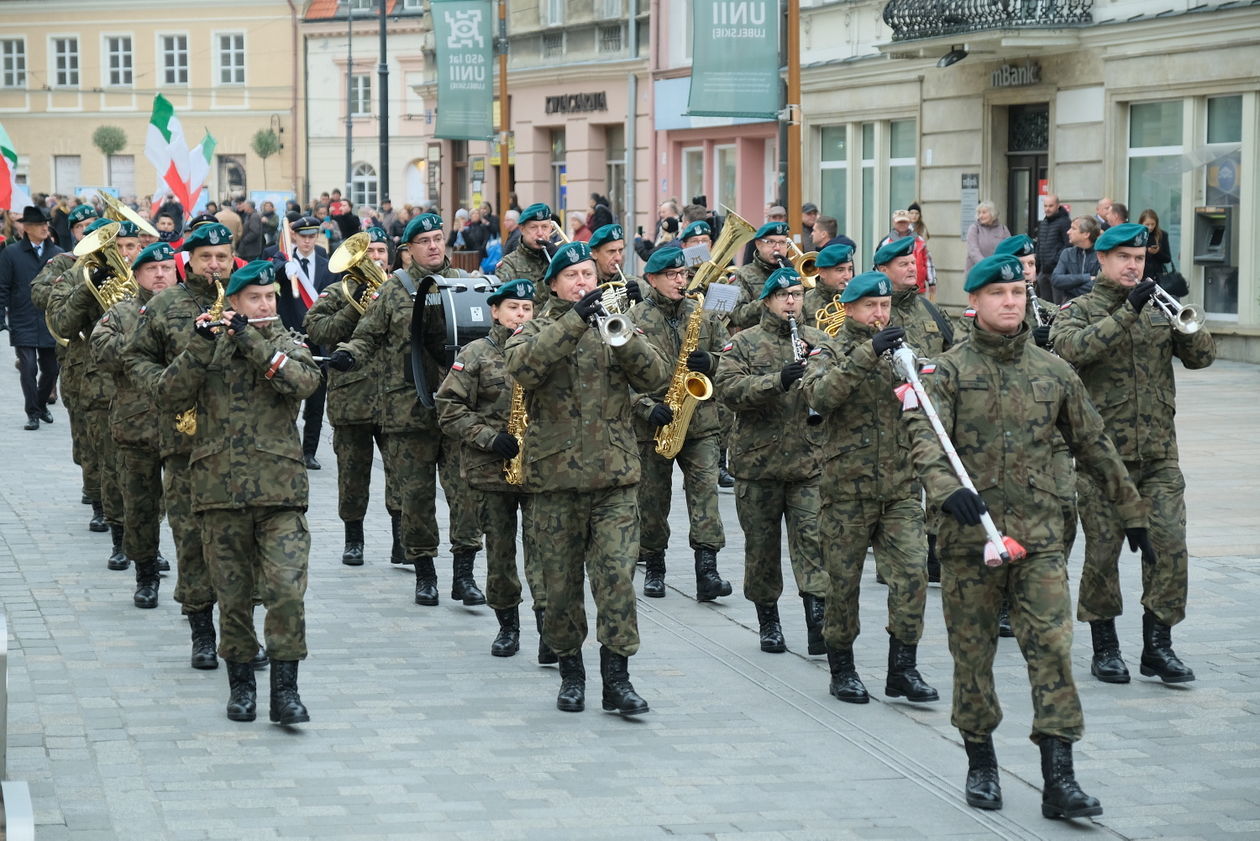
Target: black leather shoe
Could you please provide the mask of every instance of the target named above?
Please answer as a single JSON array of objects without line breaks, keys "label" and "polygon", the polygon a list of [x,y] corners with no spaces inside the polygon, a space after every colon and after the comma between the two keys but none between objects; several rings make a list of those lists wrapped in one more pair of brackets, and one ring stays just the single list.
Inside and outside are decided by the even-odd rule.
[{"label": "black leather shoe", "polygon": [[219,663],[216,651],[216,637],[213,619],[213,607],[200,612],[187,614],[190,626],[192,647],[191,660],[192,668],[200,670],[210,670],[217,669]]},{"label": "black leather shoe", "polygon": [[716,550],[705,548],[695,550],[695,567],[697,583],[697,601],[702,602],[712,601],[720,597],[729,596],[733,593],[729,581],[722,579],[717,572]]},{"label": "black leather shoe", "polygon": [[29,417],[27,422],[24,424],[23,429],[29,431],[39,430],[40,422],[38,417]]},{"label": "black leather shoe", "polygon": [[561,680],[561,684],[556,703],[558,710],[572,712],[580,712],[584,710],[585,687],[585,671],[581,653],[573,656],[558,657]]},{"label": "black leather shoe", "polygon": [[401,512],[390,511],[392,538],[392,543],[390,560],[391,564],[400,565],[409,565],[411,562],[406,559],[404,549],[401,538]]},{"label": "black leather shoe", "polygon": [[966,803],[975,808],[993,810],[1001,809],[1003,805],[998,766],[991,737],[984,741],[975,742],[964,739],[964,744],[968,758],[969,766],[965,788]]},{"label": "black leather shoe", "polygon": [[763,652],[772,653],[782,653],[786,651],[786,645],[781,626],[777,604],[755,604],[759,627],[760,647]]},{"label": "black leather shoe", "polygon": [[256,720],[256,685],[253,670],[249,663],[227,661],[227,668],[230,690],[230,695],[226,710],[227,718],[234,721],[250,722]]},{"label": "black leather shoe", "polygon": [[93,516],[90,520],[88,527],[90,531],[98,533],[103,533],[109,530],[103,511],[102,503],[95,499],[92,503]]},{"label": "black leather shoe", "polygon": [[998,623],[998,631],[999,637],[1012,638],[1015,636],[1013,629],[1010,622],[1009,607],[1009,602],[1004,598],[999,612]]},{"label": "black leather shoe", "polygon": [[360,566],[364,564],[364,533],[362,520],[344,522],[345,544],[341,561],[344,565],[355,566]]},{"label": "black leather shoe", "polygon": [[1193,671],[1182,663],[1171,647],[1171,627],[1158,621],[1152,613],[1148,611],[1143,614],[1143,638],[1144,644],[1140,662],[1140,673],[1144,676],[1156,676],[1166,683],[1190,682],[1196,680]]},{"label": "black leather shoe", "polygon": [[1042,813],[1044,817],[1053,819],[1062,818],[1069,819],[1102,815],[1103,810],[1098,800],[1084,793],[1075,779],[1074,775],[1071,742],[1044,735],[1039,743],[1044,784],[1043,791]]},{"label": "black leather shoe", "polygon": [[49,424],[54,423],[54,417],[46,408],[38,414],[38,419],[44,423]]},{"label": "black leather shoe", "polygon": [[665,556],[663,551],[641,552],[640,559],[644,564],[644,578],[643,593],[645,597],[660,598],[665,597],[665,588],[664,577],[666,569],[665,564]]},{"label": "black leather shoe", "polygon": [[298,661],[282,661],[276,660],[271,663],[270,688],[270,720],[278,725],[287,726],[311,721],[308,710],[301,701],[297,685]]},{"label": "black leather shoe", "polygon": [[156,561],[151,560],[142,562],[138,560],[135,565],[136,589],[133,598],[133,602],[136,607],[147,609],[156,608],[158,604],[158,593],[160,582]]},{"label": "black leather shoe", "polygon": [[494,611],[499,622],[499,631],[491,646],[491,655],[498,657],[507,657],[514,656],[519,650],[520,625],[518,608],[513,608]]},{"label": "black leather shoe", "polygon": [[156,556],[159,572],[169,572],[171,568],[168,560],[167,560],[159,549]]},{"label": "black leather shoe", "polygon": [[545,608],[538,608],[534,611],[536,618],[536,625],[539,638],[539,644],[537,662],[544,665],[553,664],[558,662],[557,654],[548,646],[543,637],[543,629],[545,617]]},{"label": "black leather shoe", "polygon": [[107,524],[112,538],[112,551],[107,560],[107,568],[114,571],[120,571],[128,569],[130,565],[130,560],[123,551],[124,530],[122,525],[116,524]]},{"label": "black leather shoe", "polygon": [[622,715],[639,715],[649,712],[649,705],[636,692],[628,677],[628,658],[613,652],[605,646],[600,647],[601,664],[601,676],[603,684],[602,707],[604,711],[616,712]]},{"label": "black leather shoe", "polygon": [[305,467],[309,470],[319,470],[323,468],[314,455],[304,455],[304,461]]},{"label": "black leather shoe", "polygon": [[415,590],[415,604],[429,606],[435,606],[439,604],[439,596],[437,586],[437,579],[433,559],[429,557],[423,557],[414,562],[416,579]]},{"label": "black leather shoe", "polygon": [[1130,674],[1122,657],[1113,619],[1089,621],[1092,636],[1093,654],[1091,664],[1091,674],[1102,682],[1121,684],[1130,683]]},{"label": "black leather shoe", "polygon": [[262,670],[268,668],[270,661],[264,647],[260,646],[251,660],[250,663],[254,670]]},{"label": "black leather shoe", "polygon": [[856,671],[853,658],[852,647],[837,651],[828,650],[827,654],[831,678],[829,689],[830,694],[845,703],[866,704],[870,700],[868,692]]},{"label": "black leather shoe", "polygon": [[938,701],[939,693],[924,681],[918,671],[916,661],[918,646],[905,644],[890,635],[889,640],[888,673],[885,690],[885,694],[890,697],[903,697],[912,702],[920,703]]},{"label": "black leather shoe", "polygon": [[807,650],[809,655],[819,655],[827,653],[823,635],[823,630],[825,610],[825,598],[808,594],[802,594],[807,632]]},{"label": "black leather shoe", "polygon": [[484,605],[486,601],[484,595],[477,585],[473,573],[473,566],[477,550],[461,549],[453,551],[453,576],[451,598],[457,601],[461,601],[466,606],[473,606]]}]

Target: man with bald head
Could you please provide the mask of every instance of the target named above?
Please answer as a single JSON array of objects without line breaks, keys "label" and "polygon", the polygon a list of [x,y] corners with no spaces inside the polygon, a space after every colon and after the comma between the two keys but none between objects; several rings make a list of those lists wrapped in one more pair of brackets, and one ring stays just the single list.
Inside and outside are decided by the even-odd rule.
[{"label": "man with bald head", "polygon": [[1067,234],[1071,224],[1070,212],[1060,203],[1057,194],[1047,193],[1043,198],[1043,208],[1044,214],[1038,228],[1037,241],[1037,278],[1036,291],[1038,296],[1048,301],[1053,299],[1051,276],[1058,261],[1059,254],[1070,245]]}]

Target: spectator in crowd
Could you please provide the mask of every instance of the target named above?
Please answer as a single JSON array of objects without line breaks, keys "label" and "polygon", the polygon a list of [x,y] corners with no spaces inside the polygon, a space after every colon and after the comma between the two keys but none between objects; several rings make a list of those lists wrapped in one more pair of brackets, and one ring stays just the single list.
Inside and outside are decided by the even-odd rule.
[{"label": "spectator in crowd", "polygon": [[23,231],[22,238],[0,252],[0,325],[8,326],[10,343],[15,349],[20,370],[20,383],[23,394],[27,420],[24,430],[38,430],[40,422],[53,423],[53,418],[47,408],[58,374],[55,343],[42,315],[31,300],[31,283],[48,261],[64,251],[50,239],[50,219],[39,206],[27,206],[20,218]]},{"label": "spectator in crowd", "polygon": [[520,239],[519,220],[520,211],[512,209],[504,213],[501,238],[503,242],[503,255],[505,256],[513,251],[518,244]]},{"label": "spectator in crowd", "polygon": [[499,217],[494,214],[492,203],[486,200],[481,203],[479,210],[482,223],[489,229],[492,238],[500,236],[501,232]]},{"label": "spectator in crowd", "polygon": [[966,236],[966,256],[965,271],[969,272],[973,266],[981,260],[992,255],[998,243],[1011,236],[1007,227],[1000,223],[995,204],[988,200],[978,203],[975,213],[976,219],[968,229]]},{"label": "spectator in crowd", "polygon": [[912,202],[907,208],[911,221],[911,230],[926,242],[930,238],[930,234],[922,218],[921,205],[917,202]]},{"label": "spectator in crowd", "polygon": [[262,224],[263,246],[264,250],[275,245],[278,237],[278,227],[280,223],[273,203],[269,201],[263,201],[258,215]]},{"label": "spectator in crowd", "polygon": [[1067,233],[1072,221],[1067,209],[1062,206],[1057,195],[1048,193],[1043,200],[1044,216],[1038,227],[1036,262],[1038,276],[1036,292],[1038,296],[1048,301],[1053,300],[1051,277],[1057,264],[1060,253],[1069,245]]},{"label": "spectator in crowd", "polygon": [[337,225],[340,233],[340,242],[361,231],[361,223],[359,217],[354,213],[349,201],[341,200],[337,191],[333,190],[334,199],[330,207],[333,220]]},{"label": "spectator in crowd", "polygon": [[243,200],[237,204],[237,212],[241,221],[241,233],[239,237],[234,236],[236,255],[247,261],[251,261],[260,258],[264,247],[264,223],[261,217],[256,211],[254,203],[249,200]]},{"label": "spectator in crowd", "polygon": [[[243,232],[243,221],[241,216],[229,206],[225,206],[214,214],[217,220],[231,231],[234,243],[239,243],[241,237]],[[240,256],[239,247],[238,247],[236,256]]]},{"label": "spectator in crowd", "polygon": [[812,230],[809,245],[805,250],[822,250],[829,242],[837,237],[839,232],[837,219],[833,217],[820,215],[817,219]]},{"label": "spectator in crowd", "polygon": [[936,272],[924,239],[913,232],[911,216],[907,210],[895,210],[892,216],[892,230],[876,245],[876,250],[892,242],[907,237],[914,237],[915,241],[913,252],[916,263],[916,275],[919,294],[926,294],[931,302],[936,300]]},{"label": "spectator in crowd", "polygon": [[178,226],[176,220],[169,216],[164,214],[159,214],[154,221],[154,225],[159,234],[159,239],[164,242],[174,242],[179,236]]},{"label": "spectator in crowd", "polygon": [[3,218],[0,222],[0,248],[16,243],[23,235],[20,219],[20,214],[14,211],[0,209]]},{"label": "spectator in crowd", "polygon": [[681,216],[678,204],[674,199],[663,201],[658,207],[658,218],[652,239],[642,236],[636,236],[634,243],[635,250],[639,257],[646,261],[656,247],[677,238],[681,231]]},{"label": "spectator in crowd", "polygon": [[1099,200],[1096,205],[1095,215],[1095,219],[1099,224],[1102,231],[1105,231],[1110,226],[1106,218],[1111,211],[1112,203],[1111,199],[1104,197]]},{"label": "spectator in crowd", "polygon": [[72,209],[66,197],[61,195],[53,196],[53,205],[50,210],[52,239],[63,249],[68,249],[71,244],[69,214]]},{"label": "spectator in crowd", "polygon": [[813,229],[820,214],[818,206],[812,202],[806,202],[802,207],[801,215],[802,237],[802,242],[811,242]]},{"label": "spectator in crowd", "polygon": [[330,252],[340,245],[342,240],[340,228],[332,217],[330,205],[322,202],[316,206],[314,216],[321,222],[319,242]]},{"label": "spectator in crowd", "polygon": [[1100,264],[1094,249],[1095,243],[1103,231],[1094,216],[1079,216],[1072,221],[1068,231],[1069,247],[1062,250],[1052,274],[1052,299],[1055,304],[1060,304],[1090,291],[1100,270]]},{"label": "spectator in crowd", "polygon": [[402,235],[407,224],[416,213],[414,206],[409,203],[405,203],[401,209],[395,213],[394,218],[390,224],[385,230],[394,244],[397,245],[401,240]]},{"label": "spectator in crowd", "polygon": [[1108,228],[1127,223],[1129,219],[1129,213],[1126,205],[1118,202],[1112,202],[1106,216]]},{"label": "spectator in crowd", "polygon": [[597,193],[592,193],[588,205],[588,212],[586,222],[586,227],[593,232],[606,225],[611,224],[615,221],[610,206],[608,198]]},{"label": "spectator in crowd", "polygon": [[479,260],[486,256],[486,245],[493,235],[489,226],[484,223],[479,209],[470,210],[468,221],[462,231],[463,243],[463,250],[477,252]]},{"label": "spectator in crowd", "polygon": [[388,233],[396,220],[398,214],[393,207],[392,202],[387,196],[381,200],[378,210],[377,217],[380,227]]},{"label": "spectator in crowd", "polygon": [[208,201],[204,212],[210,215],[215,215],[219,212],[220,208],[217,202],[212,201]]},{"label": "spectator in crowd", "polygon": [[1147,228],[1150,234],[1147,250],[1144,278],[1160,280],[1163,275],[1172,270],[1174,266],[1168,233],[1160,227],[1160,221],[1155,209],[1148,208],[1141,211],[1138,222]]},{"label": "spectator in crowd", "polygon": [[586,215],[583,211],[577,210],[573,210],[568,213],[567,218],[570,240],[586,242],[591,238],[592,230],[586,225]]},{"label": "spectator in crowd", "polygon": [[468,223],[470,215],[467,209],[460,207],[456,212],[450,233],[447,239],[447,247],[452,250],[457,251],[465,250],[463,235],[463,231]]}]

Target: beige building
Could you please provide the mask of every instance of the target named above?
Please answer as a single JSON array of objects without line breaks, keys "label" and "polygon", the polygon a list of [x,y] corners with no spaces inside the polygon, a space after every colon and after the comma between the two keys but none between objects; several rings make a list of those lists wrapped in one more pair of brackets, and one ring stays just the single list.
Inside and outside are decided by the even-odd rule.
[{"label": "beige building", "polygon": [[[293,190],[299,181],[301,144],[294,137],[299,123],[298,4],[279,0],[256,0],[252,2],[172,3],[159,0],[8,0],[0,5],[0,118],[20,154],[19,170],[32,192],[70,193],[77,187],[112,184],[125,196],[143,197],[156,190],[157,174],[143,153],[154,94],[161,93],[174,105],[190,146],[198,144],[207,128],[218,142],[207,185],[212,199],[253,190]],[[116,126],[125,132],[126,145],[108,158],[91,140],[99,126]],[[269,128],[277,133],[283,147],[264,162],[250,147],[255,133]]]}]

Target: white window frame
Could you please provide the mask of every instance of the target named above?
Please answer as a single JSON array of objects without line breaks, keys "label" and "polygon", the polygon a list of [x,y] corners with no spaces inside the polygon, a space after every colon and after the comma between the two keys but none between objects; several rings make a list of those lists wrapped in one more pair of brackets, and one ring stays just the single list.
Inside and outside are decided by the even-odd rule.
[{"label": "white window frame", "polygon": [[[678,195],[683,202],[691,196],[699,195],[705,192],[704,185],[704,176],[706,169],[705,148],[702,144],[698,146],[686,146],[681,148],[679,160],[680,168],[679,178],[681,189]],[[691,184],[688,180],[689,175],[688,158],[692,154],[698,154],[700,158],[700,184]]]},{"label": "white window frame", "polygon": [[554,27],[563,26],[565,22],[565,0],[539,0],[539,16],[540,24],[544,27]]},{"label": "white window frame", "polygon": [[[215,86],[244,86],[247,78],[247,58],[246,33],[242,31],[223,31],[214,33],[212,47],[215,58]],[[241,42],[239,70],[240,80],[225,81],[223,77],[224,71],[238,68],[235,63],[228,65],[224,63],[225,52],[234,52],[234,50],[224,51],[223,46],[223,38],[239,38]]]},{"label": "white window frame", "polygon": [[[24,36],[0,38],[0,45],[14,45],[14,51],[10,54],[5,52],[3,47],[0,47],[0,88],[24,88],[27,84],[27,61],[26,42]],[[5,66],[11,59],[13,67]]]},{"label": "white window frame", "polygon": [[[134,84],[135,62],[135,39],[130,33],[103,33],[101,37],[101,78],[103,87],[116,88],[131,88]],[[125,53],[121,52],[115,53],[114,46],[116,40],[120,47],[125,40],[127,49]],[[115,55],[119,55],[119,66],[115,69],[113,62]],[[118,81],[113,77],[118,73]]]},{"label": "white window frame", "polygon": [[[80,40],[77,34],[54,34],[48,36],[48,55],[49,69],[48,78],[55,89],[75,88],[80,87],[82,76]],[[74,42],[74,52],[65,54],[67,59],[73,58],[73,70],[67,66],[65,70],[66,78],[62,78],[62,71],[58,66],[58,62],[62,55],[58,48],[58,43],[63,41]]]},{"label": "white window frame", "polygon": [[372,76],[370,72],[361,73],[351,72],[349,86],[351,90],[351,94],[349,106],[351,117],[370,117],[372,113]]},{"label": "white window frame", "polygon": [[352,13],[356,12],[373,11],[377,10],[377,0],[351,0],[350,9]]},{"label": "white window frame", "polygon": [[[540,47],[540,52],[543,58],[560,58],[564,55],[567,44],[566,32],[563,30],[555,32],[543,31]],[[559,37],[559,46],[552,52],[547,45],[547,41],[548,37]]]},{"label": "white window frame", "polygon": [[[190,85],[191,75],[190,57],[191,53],[191,40],[188,32],[161,32],[156,35],[155,53],[158,61],[159,77],[161,84],[166,87],[184,87]],[[167,38],[175,39],[183,38],[183,61],[182,68],[184,77],[184,81],[170,81],[167,76],[168,72],[174,71],[177,76],[180,69],[179,65],[172,66],[168,65],[168,58],[179,56],[180,49],[168,50],[166,43]]]},{"label": "white window frame", "polygon": [[403,0],[401,7],[403,11],[422,11],[424,7],[424,0]]},{"label": "white window frame", "polygon": [[376,199],[379,188],[379,178],[374,167],[369,163],[361,161],[353,163],[349,198],[352,206],[356,208],[365,205],[375,207],[377,203]]},{"label": "white window frame", "polygon": [[594,0],[593,7],[594,17],[598,20],[614,20],[623,17],[624,11],[624,7],[623,0]]},{"label": "white window frame", "polygon": [[[727,152],[734,157],[736,180],[735,191],[738,196],[739,169],[738,146],[734,143],[726,143],[713,146],[712,167],[713,195],[710,199],[710,206],[716,208],[724,206],[735,207],[738,203],[735,196],[726,196],[721,194],[721,177],[720,164],[722,153]],[[694,192],[683,191],[688,200],[694,195],[700,195],[703,191]]]},{"label": "white window frame", "polygon": [[[626,34],[621,23],[605,23],[597,25],[596,30],[596,47],[598,53],[608,55],[614,55],[622,53],[626,48]],[[616,49],[606,49],[604,43],[605,31],[609,32],[616,31],[617,35],[617,45]]]}]

